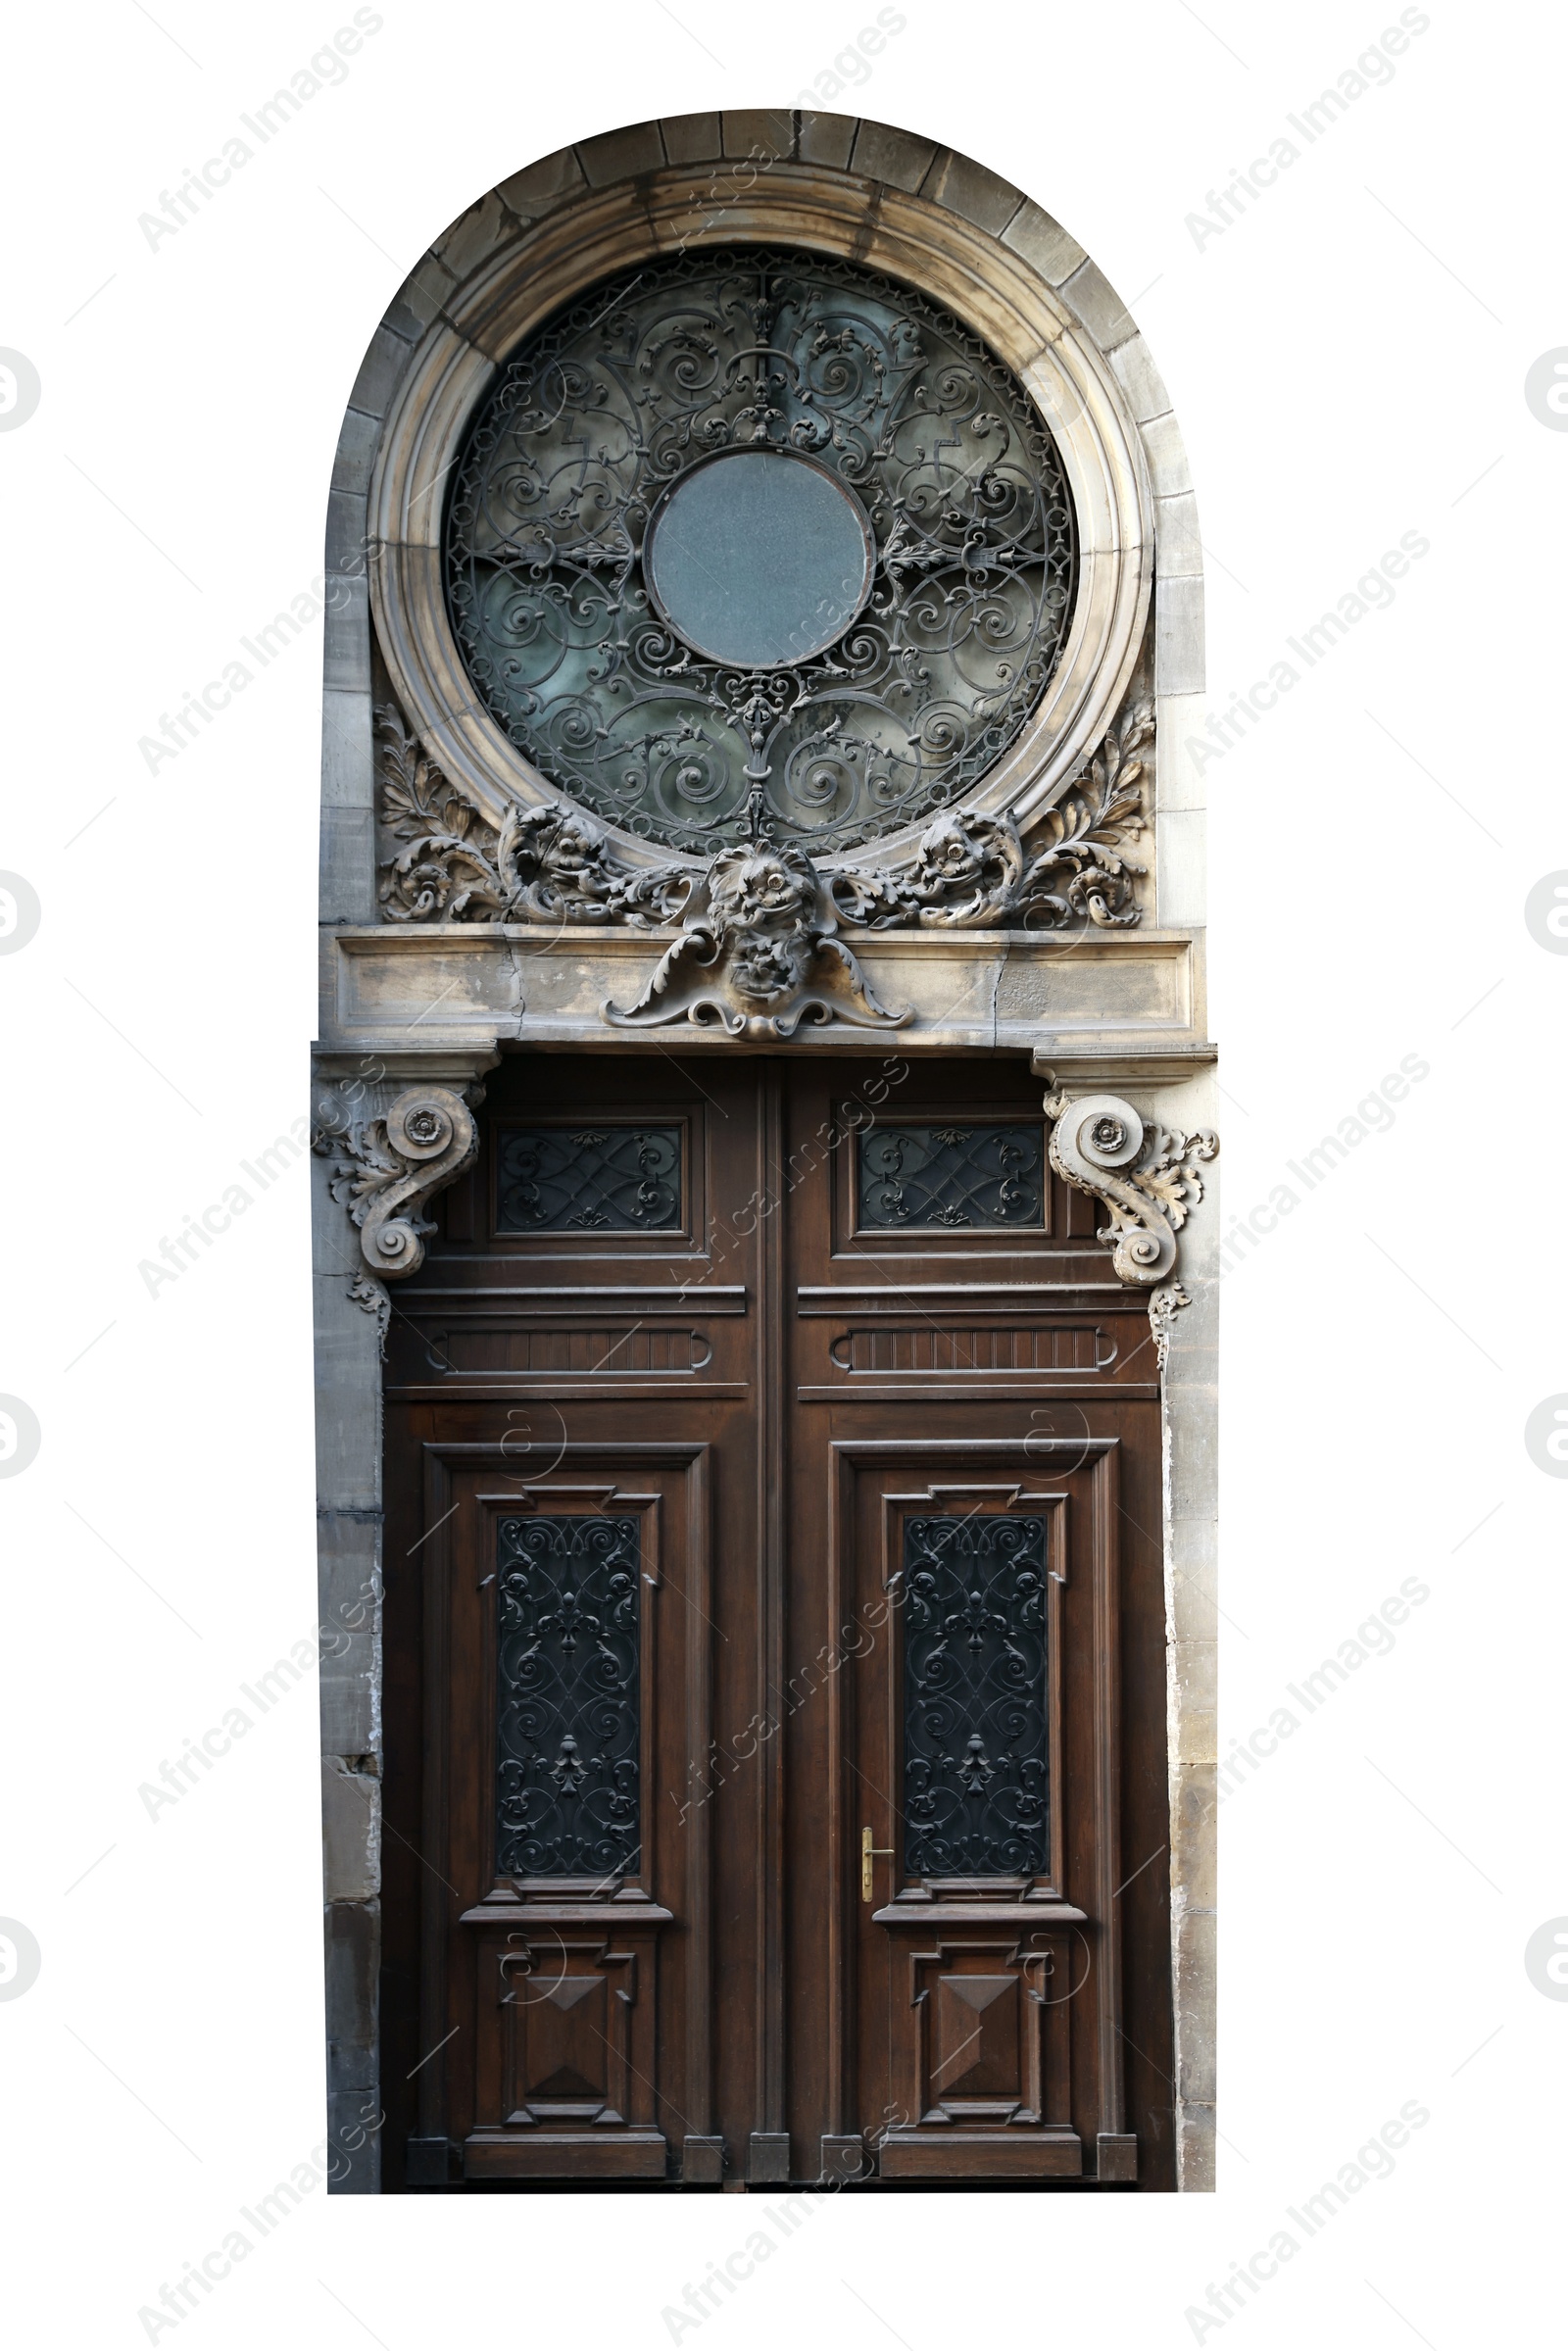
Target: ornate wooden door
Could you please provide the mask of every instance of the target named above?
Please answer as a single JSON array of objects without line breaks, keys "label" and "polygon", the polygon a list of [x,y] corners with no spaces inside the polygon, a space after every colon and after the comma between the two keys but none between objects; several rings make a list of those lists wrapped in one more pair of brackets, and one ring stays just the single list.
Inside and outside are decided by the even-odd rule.
[{"label": "ornate wooden door", "polygon": [[1147,1316],[1095,1239],[1095,1204],[1051,1170],[1041,1085],[1018,1060],[655,1055],[512,1059],[492,1079],[480,1160],[445,1200],[424,1271],[398,1294],[387,1350],[387,1822],[383,2080],[407,2084],[387,2134],[410,2186],[549,2181],[1172,2184],[1158,1389]]}]

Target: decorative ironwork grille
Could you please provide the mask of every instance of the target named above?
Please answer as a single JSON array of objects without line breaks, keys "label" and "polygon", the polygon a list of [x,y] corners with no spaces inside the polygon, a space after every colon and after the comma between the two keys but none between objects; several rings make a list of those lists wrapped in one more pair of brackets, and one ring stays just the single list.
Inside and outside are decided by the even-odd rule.
[{"label": "decorative ironwork grille", "polygon": [[681,1132],[680,1127],[606,1126],[591,1128],[540,1127],[503,1131],[498,1148],[499,1228],[508,1232],[681,1230]]},{"label": "decorative ironwork grille", "polygon": [[[604,282],[535,333],[506,366],[478,416],[456,473],[445,525],[445,580],[454,628],[478,694],[513,742],[560,788],[609,821],[670,847],[707,855],[760,828],[821,856],[858,845],[924,817],[973,785],[1014,739],[1045,690],[1069,627],[1077,571],[1073,508],[1053,439],[1020,381],[966,327],[903,285],[846,262],[785,251],[739,247],[687,253]],[[759,599],[758,626],[682,637],[648,592],[644,541],[674,482],[715,453],[751,451],[826,469],[859,512],[869,542],[870,585],[845,579],[838,535],[826,526],[815,593],[784,517],[810,510],[804,483],[779,508],[779,563],[760,545],[749,571],[725,548],[728,594]],[[807,601],[786,638],[810,656],[779,661],[780,563]],[[711,658],[713,644],[768,645],[771,661],[749,668]]]},{"label": "decorative ironwork grille", "polygon": [[1043,1127],[1018,1124],[897,1125],[876,1128],[858,1138],[858,1156],[859,1222],[862,1228],[887,1229],[939,1226],[961,1228],[1016,1226],[1039,1229],[1044,1224],[1045,1148]]},{"label": "decorative ironwork grille", "polygon": [[908,1518],[905,1535],[905,1867],[907,1874],[939,1877],[1039,1875],[1049,1867],[1045,1518],[965,1515]]},{"label": "decorative ironwork grille", "polygon": [[590,1515],[504,1520],[499,1527],[498,1597],[499,1654],[497,1802],[497,1875],[504,1877],[620,1875],[635,1867],[640,1847],[639,1725],[639,1535],[637,1519]]}]

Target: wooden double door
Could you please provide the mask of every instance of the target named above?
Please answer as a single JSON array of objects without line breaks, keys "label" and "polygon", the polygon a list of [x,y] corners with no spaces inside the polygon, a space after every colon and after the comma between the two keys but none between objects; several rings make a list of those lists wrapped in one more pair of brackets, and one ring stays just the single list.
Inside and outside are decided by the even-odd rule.
[{"label": "wooden double door", "polygon": [[490,1079],[478,1162],[445,1197],[422,1272],[397,1292],[387,1352],[386,1806],[382,2055],[389,2185],[1173,2183],[1158,1392],[1145,1302],[1113,1280],[1090,1200],[1051,1170],[1041,1084],[1018,1059],[642,1054],[511,1057]]}]

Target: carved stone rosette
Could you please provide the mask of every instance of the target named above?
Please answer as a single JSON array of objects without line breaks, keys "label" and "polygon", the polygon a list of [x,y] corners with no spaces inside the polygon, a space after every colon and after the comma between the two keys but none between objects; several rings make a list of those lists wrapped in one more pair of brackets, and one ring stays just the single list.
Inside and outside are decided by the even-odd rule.
[{"label": "carved stone rosette", "polygon": [[469,1166],[478,1152],[479,1131],[471,1110],[459,1094],[436,1084],[405,1090],[380,1117],[355,1121],[341,1132],[319,1131],[313,1138],[313,1150],[325,1157],[337,1152],[328,1178],[331,1198],[346,1204],[359,1233],[364,1268],[350,1291],[358,1302],[386,1322],[387,1301],[378,1282],[407,1278],[423,1264],[425,1239],[436,1227],[421,1213],[431,1197]]},{"label": "carved stone rosette", "polygon": [[1047,1099],[1047,1114],[1054,1121],[1050,1142],[1051,1162],[1066,1181],[1105,1202],[1111,1218],[1101,1238],[1112,1251],[1112,1268],[1122,1282],[1151,1289],[1150,1315],[1159,1369],[1164,1370],[1172,1314],[1191,1300],[1174,1276],[1178,1251],[1176,1236],[1204,1191],[1197,1162],[1213,1158],[1219,1145],[1210,1128],[1188,1135],[1147,1118],[1127,1101],[1107,1094],[1069,1098],[1057,1092]]}]

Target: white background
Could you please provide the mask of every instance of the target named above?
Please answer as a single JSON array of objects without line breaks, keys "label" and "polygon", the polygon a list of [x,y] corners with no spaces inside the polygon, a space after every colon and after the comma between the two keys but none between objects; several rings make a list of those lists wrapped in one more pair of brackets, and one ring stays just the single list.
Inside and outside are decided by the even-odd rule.
[{"label": "white background", "polygon": [[[1210,555],[1209,680],[1221,707],[1409,529],[1432,543],[1398,590],[1209,773],[1225,1214],[1250,1208],[1406,1053],[1432,1073],[1225,1285],[1223,1467],[1226,1739],[1248,1733],[1407,1575],[1432,1596],[1222,1811],[1221,2175],[1215,2197],[834,2198],[687,2342],[951,2344],[958,2329],[1139,2347],[1213,2339],[1184,2314],[1408,2100],[1431,2111],[1397,2160],[1214,2334],[1273,2346],[1520,2339],[1560,2221],[1565,2006],[1527,1980],[1526,1939],[1568,1907],[1561,1777],[1564,1485],[1531,1464],[1525,1416],[1568,1382],[1562,1312],[1562,1008],[1568,964],[1526,931],[1526,891],[1567,861],[1558,687],[1567,439],[1530,413],[1525,371],[1568,336],[1560,241],[1562,23],[1542,9],[1432,6],[1429,28],[1245,217],[1199,247],[1186,219],[1398,18],[1374,0],[1283,11],[1236,0],[1127,0],[1113,8],[906,1],[906,27],[836,105],[952,143],[1009,177],[1071,228],[1134,311],[1173,392]],[[282,1180],[178,1283],[150,1298],[136,1267],[308,1106],[318,794],[319,628],[272,664],[199,743],[150,777],[136,744],[318,571],[330,460],[360,355],[400,280],[440,227],[494,182],[569,140],[662,113],[789,105],[875,15],[833,0],[757,10],[608,0],[552,9],[389,1],[359,57],[189,224],[151,252],[136,220],[348,21],[325,0],[234,11],[197,0],[13,18],[7,150],[9,254],[0,336],[40,371],[37,414],[0,439],[8,719],[0,861],[40,895],[37,938],[0,962],[8,1205],[0,1386],[39,1416],[37,1460],[1,1484],[5,1835],[0,1909],[38,1937],[39,1980],[0,2009],[8,2330],[17,2342],[143,2343],[138,2313],[322,2138],[316,1718],[305,1685],[156,1824],[136,1790],[315,1622],[306,1175]],[[535,2341],[571,2324],[602,2341],[665,2344],[662,2311],[755,2226],[762,2202],[739,2197],[333,2200],[318,2191],[161,2341],[237,2345]]]}]

